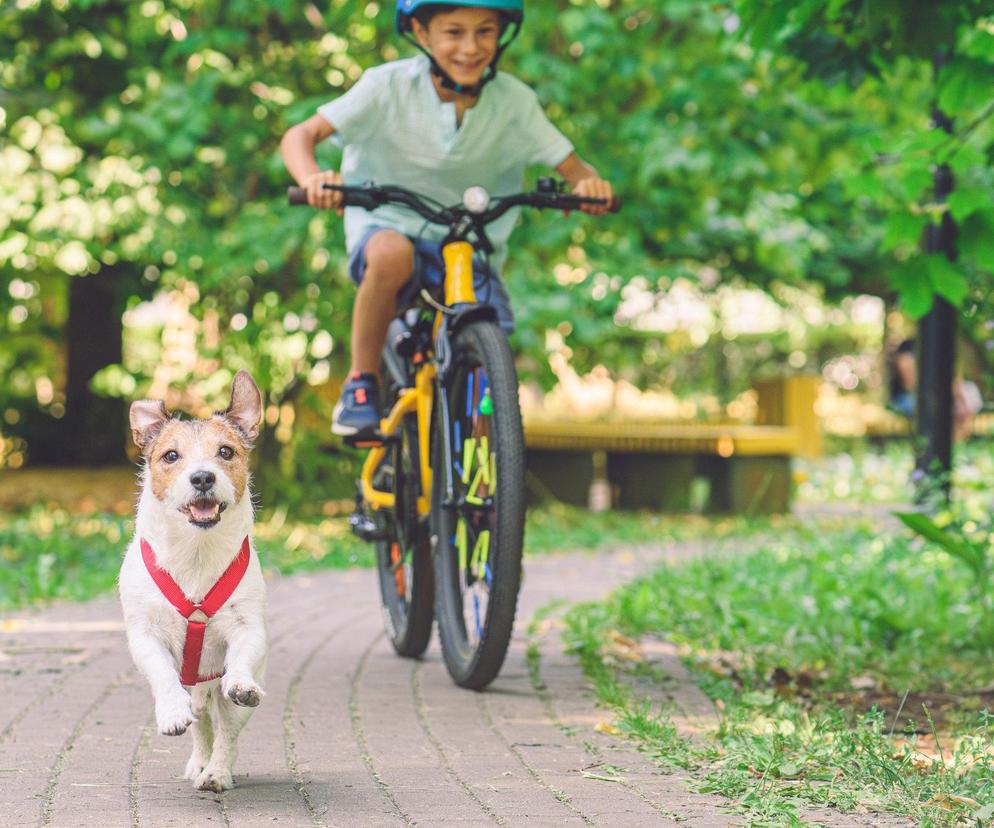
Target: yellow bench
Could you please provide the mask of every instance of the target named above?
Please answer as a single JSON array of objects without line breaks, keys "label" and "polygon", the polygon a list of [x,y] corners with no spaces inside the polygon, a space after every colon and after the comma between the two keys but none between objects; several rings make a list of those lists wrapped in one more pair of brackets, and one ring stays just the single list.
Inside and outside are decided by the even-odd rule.
[{"label": "yellow bench", "polygon": [[594,481],[604,481],[610,488],[612,505],[625,509],[649,509],[661,511],[687,511],[696,506],[694,481],[700,479],[706,486],[704,509],[714,513],[775,513],[789,511],[792,486],[790,462],[793,456],[819,454],[821,443],[813,408],[816,390],[816,378],[797,377],[757,384],[761,425],[713,424],[672,424],[628,421],[598,422],[528,418],[524,425],[530,488],[532,496],[555,498],[578,506],[588,506]]},{"label": "yellow bench", "polygon": [[800,436],[795,428],[771,426],[674,425],[624,423],[594,423],[525,421],[526,462],[533,495],[552,495],[558,500],[587,507],[594,480],[604,480],[610,487],[612,504],[623,509],[650,509],[660,511],[688,511],[695,507],[692,482],[699,477],[707,481],[706,511],[717,513],[775,513],[789,511],[791,490],[790,458],[799,452]]}]

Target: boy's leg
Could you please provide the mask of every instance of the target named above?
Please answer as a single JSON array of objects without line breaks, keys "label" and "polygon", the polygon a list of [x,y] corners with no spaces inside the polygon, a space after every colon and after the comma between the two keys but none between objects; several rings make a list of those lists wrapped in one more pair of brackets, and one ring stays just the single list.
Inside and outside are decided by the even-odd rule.
[{"label": "boy's leg", "polygon": [[353,311],[351,343],[351,370],[333,414],[332,432],[342,436],[357,435],[378,429],[380,420],[378,385],[381,355],[390,321],[395,316],[398,291],[412,279],[414,271],[414,245],[407,237],[395,231],[383,229],[376,232],[365,242],[360,258],[354,263],[353,278],[360,283]]},{"label": "boy's leg", "polygon": [[381,354],[389,324],[396,313],[397,293],[412,278],[414,271],[414,245],[406,236],[391,230],[383,230],[370,237],[365,246],[366,266],[353,309],[351,341],[351,373],[369,373],[379,376]]}]

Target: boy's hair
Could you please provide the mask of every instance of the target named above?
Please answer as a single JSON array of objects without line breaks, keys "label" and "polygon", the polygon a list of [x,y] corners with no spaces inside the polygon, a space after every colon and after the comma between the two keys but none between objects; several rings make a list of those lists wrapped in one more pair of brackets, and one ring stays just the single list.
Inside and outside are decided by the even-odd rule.
[{"label": "boy's hair", "polygon": [[[441,13],[453,12],[461,8],[468,8],[472,6],[463,6],[441,3],[430,3],[418,7],[410,15],[427,29],[433,17]],[[509,19],[504,11],[497,10],[500,26],[501,33],[508,27]]]}]

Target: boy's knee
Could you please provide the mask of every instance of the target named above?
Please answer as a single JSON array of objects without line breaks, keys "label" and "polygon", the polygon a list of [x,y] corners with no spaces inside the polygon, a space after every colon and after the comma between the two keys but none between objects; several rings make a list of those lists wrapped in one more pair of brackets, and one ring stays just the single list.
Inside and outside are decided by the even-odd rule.
[{"label": "boy's knee", "polygon": [[366,277],[401,285],[410,279],[413,274],[414,262],[414,245],[406,236],[391,230],[384,230],[374,234],[366,243],[365,249],[366,269]]}]

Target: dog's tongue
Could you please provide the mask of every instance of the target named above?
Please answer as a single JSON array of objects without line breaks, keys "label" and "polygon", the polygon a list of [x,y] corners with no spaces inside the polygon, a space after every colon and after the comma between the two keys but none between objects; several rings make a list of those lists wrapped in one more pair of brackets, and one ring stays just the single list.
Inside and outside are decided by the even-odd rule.
[{"label": "dog's tongue", "polygon": [[219,503],[212,500],[198,500],[190,503],[190,511],[191,515],[195,520],[203,522],[213,520],[218,516],[219,508]]}]

